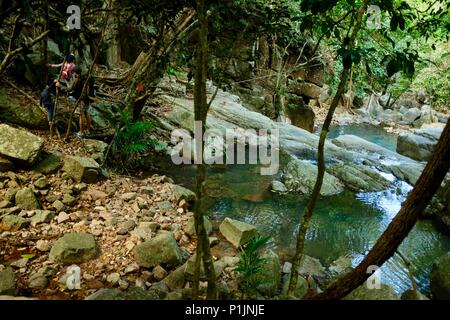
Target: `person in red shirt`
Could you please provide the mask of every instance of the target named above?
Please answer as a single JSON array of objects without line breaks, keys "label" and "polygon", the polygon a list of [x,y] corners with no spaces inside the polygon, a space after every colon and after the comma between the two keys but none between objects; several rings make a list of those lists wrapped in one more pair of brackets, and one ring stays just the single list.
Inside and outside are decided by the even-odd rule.
[{"label": "person in red shirt", "polygon": [[72,71],[75,67],[75,57],[73,54],[69,54],[66,59],[66,61],[59,64],[49,64],[45,65],[48,67],[55,68],[62,67],[64,63],[64,65],[63,69],[61,73],[61,79],[64,81],[68,82],[70,79],[71,73]]}]

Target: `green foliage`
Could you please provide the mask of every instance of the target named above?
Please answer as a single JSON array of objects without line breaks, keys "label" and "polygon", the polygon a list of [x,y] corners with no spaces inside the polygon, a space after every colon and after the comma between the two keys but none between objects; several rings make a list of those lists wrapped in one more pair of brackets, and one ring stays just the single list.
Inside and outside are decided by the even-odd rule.
[{"label": "green foliage", "polygon": [[262,248],[267,245],[267,244],[271,237],[263,237],[259,235],[250,240],[244,247],[242,245],[240,248],[240,259],[236,270],[240,275],[242,280],[240,286],[241,291],[244,296],[248,296],[255,292],[255,289],[260,281],[258,277],[264,266],[266,259],[262,258],[261,255]]},{"label": "green foliage", "polygon": [[111,145],[110,157],[108,158],[113,162],[120,163],[124,169],[133,169],[141,165],[141,158],[143,154],[152,150],[160,150],[164,149],[163,145],[157,140],[148,137],[148,135],[155,126],[153,122],[138,121],[132,122],[129,115],[121,110],[120,113],[120,121],[115,121],[116,133]]}]

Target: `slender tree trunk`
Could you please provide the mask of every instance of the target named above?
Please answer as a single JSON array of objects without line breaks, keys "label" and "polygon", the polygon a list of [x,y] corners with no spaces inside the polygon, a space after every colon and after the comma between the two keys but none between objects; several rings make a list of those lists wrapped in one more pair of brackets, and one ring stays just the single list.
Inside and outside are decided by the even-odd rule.
[{"label": "slender tree trunk", "polygon": [[[200,137],[203,137],[205,128],[208,109],[206,90],[207,67],[208,61],[208,54],[207,31],[208,27],[206,13],[205,0],[197,0],[197,13],[199,24],[199,43],[196,58],[195,87],[194,90],[194,115],[195,121],[201,121],[201,126],[200,131],[196,133],[201,133]],[[196,149],[198,158],[196,182],[196,190],[197,196],[194,215],[197,240],[197,245],[201,250],[201,256],[206,277],[208,281],[207,295],[207,299],[217,299],[217,295],[216,276],[210,248],[209,241],[204,225],[204,215],[202,205],[203,192],[205,177],[205,166],[203,163],[203,145],[197,146]],[[194,287],[199,285],[194,283]],[[196,265],[199,269],[199,264]]]},{"label": "slender tree trunk", "polygon": [[[118,5],[117,0],[113,0],[111,5],[111,9],[115,11],[110,17],[108,21],[109,28],[107,28],[105,37],[108,42],[108,47],[106,51],[106,58],[108,66],[111,68],[117,65],[121,60],[121,54],[119,36],[119,16],[118,11],[120,10]],[[109,8],[107,3],[105,0],[105,8]]]},{"label": "slender tree trunk", "polygon": [[[47,65],[48,61],[48,37],[47,35],[44,39],[43,44],[43,76],[42,81],[43,79],[43,83],[42,87],[46,87],[44,86],[47,85],[48,77],[48,69],[46,65]],[[48,0],[44,0],[44,17],[46,22],[45,23],[45,30],[49,30],[49,21],[48,4]]]},{"label": "slender tree trunk", "polygon": [[[318,151],[318,171],[316,181],[311,196],[303,214],[303,220],[297,237],[296,248],[296,252],[293,259],[292,271],[287,294],[288,296],[292,296],[297,284],[299,269],[303,255],[306,234],[314,209],[319,198],[325,172],[324,151],[325,142],[335,109],[338,105],[340,97],[344,92],[345,88],[350,72],[350,68],[344,68],[341,74],[337,91],[333,99],[322,128],[319,140]],[[361,25],[363,16],[367,6],[368,0],[364,0],[364,2],[359,10],[353,30],[352,34],[348,43],[347,49],[352,49],[354,45],[358,31]]]},{"label": "slender tree trunk", "polygon": [[450,167],[450,121],[448,121],[431,157],[428,162],[413,189],[408,196],[402,207],[379,239],[361,263],[352,271],[335,282],[322,293],[311,298],[314,299],[340,299],[362,284],[371,275],[367,271],[369,266],[375,265],[379,267],[395,253],[398,247],[409,233],[417,220],[429,203],[444,179]]}]

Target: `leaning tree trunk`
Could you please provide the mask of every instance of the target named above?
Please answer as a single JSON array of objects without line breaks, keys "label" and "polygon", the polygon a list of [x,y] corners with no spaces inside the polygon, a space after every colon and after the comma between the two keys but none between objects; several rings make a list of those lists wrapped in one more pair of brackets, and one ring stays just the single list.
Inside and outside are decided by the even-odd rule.
[{"label": "leaning tree trunk", "polygon": [[367,272],[369,267],[374,265],[379,267],[395,253],[398,247],[414,226],[416,221],[427,206],[443,181],[450,167],[450,119],[444,129],[432,155],[417,182],[398,213],[394,218],[385,231],[361,263],[353,270],[335,282],[322,293],[311,298],[314,299],[340,299],[362,284],[371,274]]},{"label": "leaning tree trunk", "polygon": [[[174,24],[176,27],[173,29],[165,29],[163,37],[154,43],[149,51],[141,52],[130,71],[128,75],[124,80],[130,84],[130,89],[125,99],[125,111],[132,115],[136,100],[142,97],[142,89],[146,97],[150,97],[156,89],[158,84],[163,77],[167,66],[168,57],[173,51],[175,42],[193,25],[188,26],[194,15],[194,11],[189,8],[179,13],[175,19]],[[141,89],[137,90],[139,86]]]},{"label": "leaning tree trunk", "polygon": [[[319,140],[318,151],[318,171],[316,181],[310,198],[304,211],[303,218],[297,238],[296,247],[296,252],[293,259],[292,270],[291,276],[287,293],[288,296],[292,296],[297,284],[299,269],[303,256],[306,234],[314,209],[319,198],[325,172],[324,149],[326,138],[332,119],[334,112],[338,105],[341,96],[344,92],[351,68],[351,64],[350,67],[344,68],[341,74],[337,91],[333,99],[322,128]],[[353,30],[346,49],[353,49],[357,34],[361,25],[363,16],[367,6],[368,0],[364,0],[364,2],[359,10]]]},{"label": "leaning tree trunk", "polygon": [[[207,294],[207,299],[217,299],[217,295],[216,276],[208,239],[204,224],[204,216],[202,202],[205,177],[205,166],[203,163],[203,144],[199,142],[196,146],[197,165],[196,182],[196,190],[197,196],[194,215],[197,240],[197,256],[196,267],[198,267],[196,271],[196,283],[194,285],[194,292],[198,292],[198,275],[200,272],[200,266],[199,259],[202,259],[206,277],[208,281]],[[208,26],[206,14],[205,0],[197,0],[197,13],[199,24],[199,47],[196,54],[196,66],[194,96],[194,120],[201,123],[200,134],[202,140],[205,129],[208,107],[206,89],[208,54],[207,30]]]}]

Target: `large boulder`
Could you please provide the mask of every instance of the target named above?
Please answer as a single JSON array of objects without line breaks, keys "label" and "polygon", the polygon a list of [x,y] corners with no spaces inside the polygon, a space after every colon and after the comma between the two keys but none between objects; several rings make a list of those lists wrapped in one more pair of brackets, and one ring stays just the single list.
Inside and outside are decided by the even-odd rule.
[{"label": "large boulder", "polygon": [[324,90],[322,87],[316,85],[316,84],[305,82],[291,82],[289,85],[288,91],[295,94],[299,95],[303,95],[310,98],[315,99],[319,97],[320,95]]},{"label": "large boulder", "polygon": [[153,238],[138,245],[134,249],[134,256],[136,261],[140,266],[148,268],[160,265],[175,266],[179,264],[183,261],[183,254],[171,232],[164,232],[157,235]]},{"label": "large boulder", "polygon": [[[317,175],[317,166],[307,161],[294,159],[288,163],[283,172],[283,182],[289,191],[307,195],[311,194],[312,190],[313,190]],[[327,173],[325,173],[322,187],[320,192],[324,197],[341,193],[344,189],[342,183],[335,177]]]},{"label": "large boulder", "polygon": [[436,299],[443,300],[450,300],[450,252],[449,252],[443,256],[433,263],[431,274],[431,281],[430,285],[432,294]]},{"label": "large boulder", "polygon": [[70,233],[65,235],[56,241],[52,248],[50,252],[50,260],[63,264],[77,264],[86,262],[97,257],[100,252],[100,250],[94,237],[92,234],[84,233]]},{"label": "large boulder", "polygon": [[27,210],[31,210],[40,209],[40,205],[34,194],[34,192],[29,188],[24,188],[16,192],[15,199],[15,204],[22,209]]},{"label": "large boulder", "polygon": [[0,124],[0,155],[17,163],[25,165],[31,165],[38,159],[44,144],[44,139],[40,138],[29,132],[21,129],[14,128],[5,124]]},{"label": "large boulder", "polygon": [[27,128],[34,129],[48,129],[47,113],[43,109],[39,108],[37,104],[28,103],[24,103],[13,98],[5,88],[0,88],[0,121],[13,124],[19,125]]},{"label": "large boulder", "polygon": [[369,289],[366,284],[367,283],[363,283],[362,285],[343,298],[343,300],[400,300],[399,296],[397,295],[391,287],[385,284],[381,284],[381,288],[377,288]]},{"label": "large boulder", "polygon": [[313,133],[314,130],[315,114],[311,107],[303,105],[293,105],[295,106],[288,105],[287,112],[288,117],[291,121],[292,125],[306,130]]},{"label": "large boulder", "polygon": [[424,125],[426,124],[430,124],[436,122],[438,122],[438,118],[435,113],[431,108],[431,106],[427,105],[422,105],[420,113],[420,117],[413,122],[414,127],[419,128]]},{"label": "large boulder", "polygon": [[237,248],[246,243],[254,237],[257,233],[256,227],[247,223],[235,220],[229,218],[225,218],[223,222],[220,224],[219,229],[222,235],[232,244]]},{"label": "large boulder", "polygon": [[96,161],[91,158],[82,157],[74,156],[67,156],[64,160],[64,165],[62,170],[66,172],[73,179],[78,182],[93,183],[97,182],[99,173],[100,166]]},{"label": "large boulder", "polygon": [[405,110],[405,112],[403,115],[403,120],[407,122],[408,124],[412,124],[413,122],[421,117],[421,110],[415,107],[410,109]]},{"label": "large boulder", "polygon": [[13,269],[12,270],[11,266],[0,271],[0,295],[12,295],[12,296],[16,294],[15,279],[15,275]]},{"label": "large boulder", "polygon": [[429,128],[425,129],[416,130],[415,133],[405,134],[400,134],[397,140],[397,148],[396,150],[398,153],[416,160],[421,161],[427,161],[430,157],[432,153],[443,130],[438,128]]},{"label": "large boulder", "polygon": [[260,257],[265,260],[262,269],[258,275],[258,279],[257,290],[265,295],[270,297],[276,295],[281,279],[281,269],[279,256],[272,250],[269,250]]},{"label": "large boulder", "polygon": [[386,189],[390,186],[390,182],[377,172],[373,170],[368,167],[360,165],[338,164],[333,166],[328,169],[330,173],[337,177],[344,183],[346,187],[353,191],[358,192],[380,191]]}]

